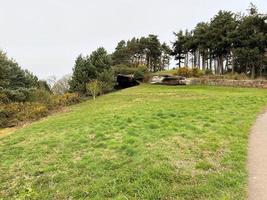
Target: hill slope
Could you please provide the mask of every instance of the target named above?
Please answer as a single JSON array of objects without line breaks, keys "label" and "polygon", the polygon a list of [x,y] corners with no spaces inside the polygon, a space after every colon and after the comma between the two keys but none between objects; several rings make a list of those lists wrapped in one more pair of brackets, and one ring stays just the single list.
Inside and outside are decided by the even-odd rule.
[{"label": "hill slope", "polygon": [[247,174],[245,168],[248,132],[258,113],[267,103],[267,90],[214,87],[176,87],[143,85],[100,97],[95,101],[88,101],[72,107],[70,112],[58,114],[40,121],[0,139],[0,199],[16,198],[27,199],[245,199],[246,195]]}]

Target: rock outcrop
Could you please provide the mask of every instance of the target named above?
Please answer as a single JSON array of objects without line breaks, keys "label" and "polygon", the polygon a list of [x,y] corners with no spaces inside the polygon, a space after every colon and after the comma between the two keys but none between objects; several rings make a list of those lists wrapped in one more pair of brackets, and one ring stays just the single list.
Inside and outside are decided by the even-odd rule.
[{"label": "rock outcrop", "polygon": [[140,84],[139,83],[136,79],[135,79],[133,75],[130,75],[118,74],[117,77],[118,88],[122,88],[120,89],[125,88],[132,87]]},{"label": "rock outcrop", "polygon": [[153,76],[151,82],[149,82],[153,84],[170,85],[186,85],[187,83],[187,79],[185,77],[179,76],[164,75],[162,76]]}]

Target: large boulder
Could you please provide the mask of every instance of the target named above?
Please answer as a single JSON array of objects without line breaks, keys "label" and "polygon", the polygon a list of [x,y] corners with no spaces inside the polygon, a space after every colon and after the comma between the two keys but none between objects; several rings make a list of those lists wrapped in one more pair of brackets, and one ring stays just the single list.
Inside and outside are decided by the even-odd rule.
[{"label": "large boulder", "polygon": [[161,76],[153,76],[150,83],[154,84],[169,85],[186,85],[187,83],[187,79],[185,77],[179,76],[163,75]]}]

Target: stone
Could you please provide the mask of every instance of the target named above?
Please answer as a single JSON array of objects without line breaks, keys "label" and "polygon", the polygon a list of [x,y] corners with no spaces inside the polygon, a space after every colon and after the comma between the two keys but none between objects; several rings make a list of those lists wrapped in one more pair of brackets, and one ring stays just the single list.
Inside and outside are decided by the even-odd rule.
[{"label": "stone", "polygon": [[181,76],[161,75],[163,76],[153,76],[150,83],[154,84],[171,85],[184,85],[188,84],[188,82],[186,78]]}]

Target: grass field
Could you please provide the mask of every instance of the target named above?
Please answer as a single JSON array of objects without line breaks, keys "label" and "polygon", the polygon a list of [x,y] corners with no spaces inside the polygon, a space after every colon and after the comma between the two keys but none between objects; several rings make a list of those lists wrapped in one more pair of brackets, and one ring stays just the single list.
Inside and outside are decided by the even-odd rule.
[{"label": "grass field", "polygon": [[260,89],[247,89],[216,87],[206,87],[194,86],[176,87],[143,85],[99,97],[95,102],[91,100],[75,106],[70,107],[70,111],[54,115],[0,138],[0,199],[100,199],[232,199],[245,199],[247,179],[246,166],[247,143],[249,130],[257,115],[267,104],[267,91]]}]

